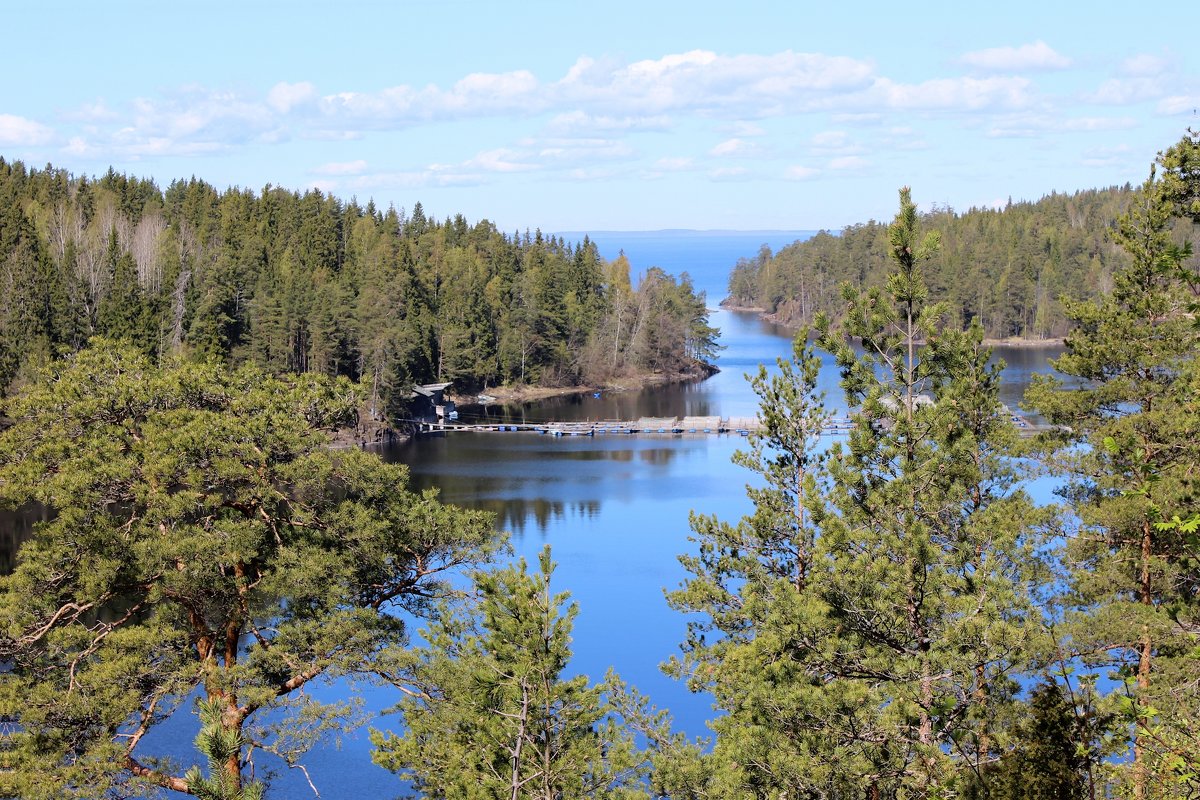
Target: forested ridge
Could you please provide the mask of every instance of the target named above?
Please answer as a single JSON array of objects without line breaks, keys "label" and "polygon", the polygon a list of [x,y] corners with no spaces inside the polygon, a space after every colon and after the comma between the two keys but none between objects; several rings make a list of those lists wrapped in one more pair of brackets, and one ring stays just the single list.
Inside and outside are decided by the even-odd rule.
[{"label": "forested ridge", "polygon": [[[1135,190],[1128,186],[1050,194],[1035,202],[1011,202],[1001,209],[973,208],[961,214],[945,207],[920,215],[923,227],[939,234],[942,245],[926,266],[926,279],[933,297],[947,303],[951,322],[963,328],[977,318],[988,338],[1057,339],[1067,334],[1071,323],[1063,302],[1095,299],[1112,288],[1113,273],[1128,264],[1128,255],[1112,238],[1119,218],[1127,211]],[[741,259],[729,279],[729,304],[760,308],[788,326],[810,324],[818,313],[837,314],[843,303],[840,288],[845,282],[857,287],[882,285],[889,268],[886,222],[871,221],[846,227],[839,233],[824,231],[772,254],[764,249],[756,257]]]},{"label": "forested ridge", "polygon": [[163,191],[152,181],[109,171],[98,179],[73,175],[49,165],[41,169],[0,160],[0,392],[28,379],[49,359],[79,350],[94,335],[126,340],[154,358],[172,355],[256,365],[273,374],[310,372],[362,381],[376,418],[395,412],[414,382],[452,381],[465,392],[501,384],[580,385],[647,373],[680,374],[712,355],[715,331],[708,327],[704,302],[685,275],[677,279],[648,264],[637,286],[631,285],[631,264],[622,256],[607,262],[589,239],[575,244],[537,232],[504,234],[486,220],[471,225],[461,214],[441,221],[427,217],[419,202],[409,212],[339,199],[315,189],[301,193],[269,185],[259,192],[234,187],[221,192],[201,179],[175,180]]}]

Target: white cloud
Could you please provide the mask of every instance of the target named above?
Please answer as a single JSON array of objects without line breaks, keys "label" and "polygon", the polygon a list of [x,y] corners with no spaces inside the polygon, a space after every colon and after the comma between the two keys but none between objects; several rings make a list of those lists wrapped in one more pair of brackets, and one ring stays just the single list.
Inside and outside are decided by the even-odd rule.
[{"label": "white cloud", "polygon": [[312,169],[312,174],[331,176],[362,175],[366,171],[368,165],[366,161],[362,159],[348,162],[333,162],[324,164]]},{"label": "white cloud", "polygon": [[1152,77],[1168,72],[1172,68],[1171,61],[1163,57],[1150,54],[1141,54],[1126,59],[1122,62],[1120,72],[1125,75],[1136,77]]},{"label": "white cloud", "polygon": [[552,89],[560,101],[647,113],[663,113],[685,109],[704,114],[727,113],[758,117],[815,106],[820,99],[833,94],[869,88],[874,70],[866,61],[845,57],[787,51],[771,55],[746,54],[727,56],[708,51],[698,50],[617,66],[581,58]]},{"label": "white cloud", "polygon": [[605,161],[630,158],[635,152],[631,145],[617,140],[597,138],[593,139],[552,139],[532,143],[536,149],[536,156],[543,161],[555,162],[559,164],[595,161]]},{"label": "white cloud", "polygon": [[611,168],[576,168],[567,172],[567,176],[572,180],[577,181],[588,181],[607,180],[617,177],[622,173]]},{"label": "white cloud", "polygon": [[215,91],[197,87],[186,87],[164,98],[136,98],[130,102],[130,108],[119,117],[125,124],[118,128],[96,126],[90,131],[89,142],[97,151],[135,159],[145,157],[171,155],[191,156],[219,152],[241,144],[280,140],[286,133],[278,124],[270,108],[260,101],[251,100],[231,92]]},{"label": "white cloud", "polygon": [[1196,113],[1197,108],[1200,108],[1200,91],[1192,95],[1176,95],[1163,98],[1158,104],[1157,109],[1160,113],[1171,115],[1177,115],[1191,112]]},{"label": "white cloud", "polygon": [[828,148],[839,148],[844,146],[847,139],[847,135],[845,131],[825,131],[813,135],[811,140],[814,146]]},{"label": "white cloud", "polygon": [[926,150],[929,146],[920,132],[908,126],[893,126],[879,141],[888,148],[905,151]]},{"label": "white cloud", "polygon": [[35,121],[19,116],[7,114],[0,114],[0,145],[7,146],[38,146],[50,143],[54,137],[54,130]]},{"label": "white cloud", "polygon": [[878,124],[884,121],[884,116],[876,112],[844,112],[840,113],[835,113],[830,115],[830,120],[835,123],[840,124],[850,124],[869,125]]},{"label": "white cloud", "polygon": [[623,116],[595,115],[579,110],[557,114],[548,125],[548,131],[562,135],[594,135],[598,133],[630,132],[637,131],[666,131],[670,126],[670,118],[665,115],[643,116]]},{"label": "white cloud", "polygon": [[784,173],[784,177],[789,180],[808,180],[820,175],[820,170],[813,168],[797,165],[795,165],[788,168]]},{"label": "white cloud", "polygon": [[497,148],[497,149],[481,152],[467,162],[466,167],[490,172],[509,173],[518,172],[525,172],[537,169],[538,165],[529,161],[524,160],[525,154],[506,148]]},{"label": "white cloud", "polygon": [[65,152],[73,156],[82,157],[91,157],[96,154],[96,150],[85,138],[78,136],[73,136],[69,141],[65,148]]},{"label": "white cloud", "polygon": [[750,177],[748,170],[742,167],[725,167],[712,170],[709,174],[710,178],[718,181],[743,180]]},{"label": "white cloud", "polygon": [[845,156],[832,159],[828,165],[829,169],[836,170],[859,170],[868,166],[869,162],[865,159],[859,156]]},{"label": "white cloud", "polygon": [[374,93],[342,92],[325,96],[320,102],[323,113],[334,121],[346,117],[372,127],[388,127],[389,123],[393,125],[440,119],[451,119],[493,114],[538,112],[546,107],[547,98],[535,76],[526,69],[504,73],[472,73],[459,80],[448,91],[431,84],[419,90],[407,85],[394,86]]},{"label": "white cloud", "polygon": [[960,58],[960,62],[968,66],[987,71],[1026,71],[1055,70],[1064,69],[1072,65],[1072,60],[1060,54],[1044,42],[1040,41],[1016,47],[998,47],[966,53]]},{"label": "white cloud", "polygon": [[1099,147],[1089,149],[1083,152],[1080,162],[1085,166],[1109,168],[1123,166],[1127,163],[1132,150],[1128,145],[1118,145],[1111,147]]},{"label": "white cloud", "polygon": [[716,157],[751,157],[759,154],[762,150],[757,144],[738,138],[733,138],[720,143],[710,149],[709,155]]},{"label": "white cloud", "polygon": [[733,136],[741,138],[766,136],[767,130],[755,122],[738,121],[728,126],[728,130]]},{"label": "white cloud", "polygon": [[1042,114],[1022,114],[998,117],[993,122],[987,133],[988,138],[1036,138],[1049,134],[1099,132],[1134,129],[1139,122],[1133,117],[1085,117],[1063,118]]},{"label": "white cloud", "polygon": [[527,70],[521,70],[505,73],[472,73],[458,81],[450,92],[438,95],[440,100],[449,108],[477,111],[481,109],[507,109],[534,96],[540,85],[535,76]]},{"label": "white cloud", "polygon": [[964,77],[959,78],[934,79],[918,84],[898,84],[882,78],[878,83],[876,89],[885,105],[898,110],[961,110],[976,111],[994,109],[1006,109],[1026,107],[1032,103],[1029,80],[1022,77],[997,77],[984,79]]},{"label": "white cloud", "polygon": [[668,171],[682,171],[692,168],[694,162],[692,158],[686,157],[664,157],[654,161],[654,167],[659,170]]},{"label": "white cloud", "polygon": [[[158,154],[199,154],[251,144],[277,143],[293,139],[340,141],[437,122],[494,117],[533,120],[549,115],[542,132],[547,141],[519,143],[512,151],[486,145],[470,164],[472,174],[586,166],[589,162],[632,158],[635,151],[615,138],[641,132],[674,130],[679,116],[717,117],[727,138],[710,151],[713,157],[750,157],[770,152],[766,145],[754,143],[768,132],[755,120],[774,115],[820,112],[849,124],[873,124],[886,119],[880,110],[980,112],[1021,109],[1034,105],[1031,83],[1020,77],[949,78],[908,85],[877,75],[873,63],[849,57],[787,51],[770,54],[720,54],[702,49],[628,63],[582,56],[557,80],[542,81],[528,70],[468,74],[448,85],[397,85],[373,92],[343,91],[322,94],[311,82],[279,82],[259,97],[189,86],[162,97],[134,99],[117,112],[100,103],[80,109],[78,117],[96,122],[95,130],[76,129],[97,152],[135,158]],[[829,131],[813,140],[831,156],[859,153],[843,132]]]},{"label": "white cloud", "polygon": [[280,113],[286,114],[296,107],[310,103],[317,99],[317,91],[313,84],[305,82],[291,84],[281,81],[271,88],[267,95],[266,101],[269,106]]},{"label": "white cloud", "polygon": [[1132,117],[1083,117],[1066,119],[1057,127],[1061,130],[1082,132],[1097,131],[1129,130],[1137,127],[1138,121]]},{"label": "white cloud", "polygon": [[340,189],[360,193],[420,189],[430,187],[438,188],[482,185],[486,181],[482,174],[459,167],[440,165],[431,165],[423,169],[399,171],[383,171],[357,177],[341,182]]},{"label": "white cloud", "polygon": [[1108,79],[1096,91],[1085,96],[1085,99],[1093,103],[1104,105],[1128,105],[1160,98],[1167,92],[1168,82],[1163,76],[1144,76],[1138,77]]},{"label": "white cloud", "polygon": [[86,103],[75,110],[66,112],[63,116],[67,120],[86,123],[99,123],[112,122],[119,119],[119,113],[109,107],[104,100],[98,100],[91,103]]}]

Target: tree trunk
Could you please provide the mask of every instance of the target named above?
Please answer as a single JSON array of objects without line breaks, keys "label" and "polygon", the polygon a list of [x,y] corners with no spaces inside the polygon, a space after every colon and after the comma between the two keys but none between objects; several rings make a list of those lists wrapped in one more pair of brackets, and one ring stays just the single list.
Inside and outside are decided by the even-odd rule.
[{"label": "tree trunk", "polygon": [[[1151,569],[1151,560],[1153,549],[1153,529],[1149,519],[1144,519],[1142,523],[1141,556],[1139,583],[1139,600],[1143,605],[1152,606],[1154,602]],[[1149,701],[1147,696],[1150,685],[1153,645],[1151,635],[1147,626],[1143,626],[1138,655],[1137,678],[1138,695],[1137,704],[1141,708],[1147,705]],[[1148,776],[1145,760],[1145,755],[1141,732],[1142,721],[1139,719],[1134,729],[1134,784],[1133,788],[1135,800],[1145,800],[1148,795]]]}]

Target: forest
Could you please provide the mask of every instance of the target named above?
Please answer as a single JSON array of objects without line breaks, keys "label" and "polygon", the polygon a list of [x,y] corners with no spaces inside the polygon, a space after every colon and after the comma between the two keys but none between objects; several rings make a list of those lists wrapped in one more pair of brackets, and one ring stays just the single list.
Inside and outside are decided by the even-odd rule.
[{"label": "forest", "polygon": [[[1070,321],[1064,301],[1095,299],[1112,288],[1113,274],[1127,264],[1128,255],[1112,238],[1119,218],[1128,210],[1135,191],[1128,186],[1050,194],[1035,202],[1011,202],[999,209],[973,208],[962,214],[943,207],[922,215],[922,225],[939,233],[942,245],[926,266],[927,282],[933,295],[948,304],[949,319],[963,327],[978,319],[988,339],[1058,340],[1069,332]],[[842,305],[840,286],[847,282],[857,286],[881,285],[889,270],[886,222],[868,221],[836,232],[824,231],[772,254],[766,249],[753,258],[742,259],[733,269],[729,283],[729,305],[760,308],[782,323],[794,326],[810,325],[818,313],[836,314]]]},{"label": "forest", "polygon": [[[327,433],[345,422],[376,387],[306,361],[280,365],[236,352],[257,339],[225,338],[227,359],[159,358],[172,328],[113,327],[26,379],[32,356],[12,359],[14,382],[0,438],[0,505],[52,508],[20,548],[0,601],[0,796],[40,799],[194,796],[211,800],[257,800],[273,793],[255,766],[268,755],[302,771],[307,750],[358,717],[354,696],[325,701],[306,689],[322,679],[355,678],[396,690],[398,725],[371,734],[373,760],[415,798],[481,799],[866,800],[1195,798],[1200,791],[1200,263],[1191,245],[1200,217],[1200,131],[1161,152],[1146,182],[1127,195],[1105,241],[1122,252],[1093,296],[1060,295],[1066,339],[1054,373],[1035,377],[1024,402],[1048,422],[1035,436],[1022,436],[998,397],[1000,379],[979,314],[967,323],[935,282],[950,235],[919,213],[908,188],[883,233],[884,276],[840,287],[840,302],[794,338],[792,357],[754,375],[761,427],[733,460],[755,474],[746,488],[753,510],[738,520],[692,513],[692,548],[678,557],[688,577],[665,598],[686,620],[686,637],[664,671],[712,700],[711,738],[692,741],[672,731],[670,716],[612,673],[596,683],[569,670],[576,605],[552,587],[555,564],[547,547],[534,564],[506,562],[489,514],[443,505],[434,492],[409,492],[405,470],[359,448],[331,449]],[[832,412],[818,386],[819,349],[834,356],[854,426],[832,445],[819,437]],[[195,745],[186,764],[144,756],[146,736],[177,713],[194,715]],[[109,292],[99,299],[95,325],[115,325],[112,291],[141,290],[134,260],[110,232],[101,253],[115,255]],[[42,307],[9,306],[48,349],[60,334],[33,311],[59,307],[53,282]],[[15,251],[49,271],[32,214],[20,213]],[[523,253],[555,251],[556,243],[487,237]],[[1052,478],[1059,502],[1035,503],[1029,481]],[[202,329],[180,322],[198,349]],[[357,222],[375,230],[374,211]]]},{"label": "forest", "polygon": [[368,387],[366,406],[376,420],[401,414],[413,383],[450,381],[467,393],[502,384],[557,386],[596,385],[628,377],[692,375],[712,355],[716,332],[708,326],[705,304],[686,275],[675,277],[647,264],[633,286],[628,258],[602,259],[592,241],[570,243],[535,231],[505,235],[485,220],[471,225],[460,214],[440,222],[427,218],[419,202],[408,213],[340,200],[316,190],[299,193],[268,185],[260,193],[232,187],[222,192],[198,178],[174,181],[163,191],[149,180],[108,172],[99,179],[73,175],[49,165],[42,169],[0,161],[0,392],[25,383],[52,359],[80,350],[94,335],[125,340],[156,360],[174,356],[257,366],[272,374],[307,373],[347,377]]}]

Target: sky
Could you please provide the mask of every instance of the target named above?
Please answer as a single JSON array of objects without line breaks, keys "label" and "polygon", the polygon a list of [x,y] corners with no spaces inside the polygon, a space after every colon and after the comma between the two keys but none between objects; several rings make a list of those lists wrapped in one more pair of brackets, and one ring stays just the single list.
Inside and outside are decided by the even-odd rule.
[{"label": "sky", "polygon": [[5,75],[0,81],[0,157],[92,177],[112,168],[159,184],[196,176],[219,188],[280,186],[409,210],[419,201],[428,216],[492,220],[501,230],[830,229],[895,215],[898,188],[908,185],[921,208],[967,209],[1146,180],[1155,154],[1200,124],[1200,57],[1194,39],[1200,15],[1192,0],[1145,4],[1094,2],[907,3],[626,0],[497,2],[130,1],[5,0]]}]

